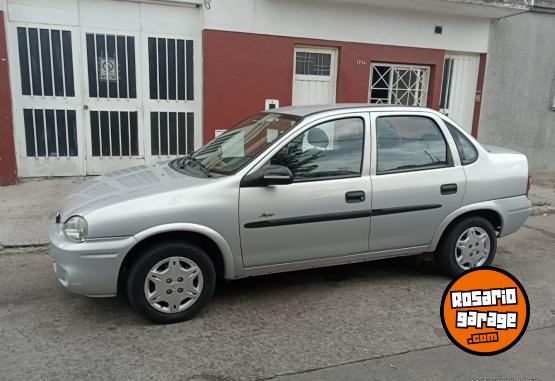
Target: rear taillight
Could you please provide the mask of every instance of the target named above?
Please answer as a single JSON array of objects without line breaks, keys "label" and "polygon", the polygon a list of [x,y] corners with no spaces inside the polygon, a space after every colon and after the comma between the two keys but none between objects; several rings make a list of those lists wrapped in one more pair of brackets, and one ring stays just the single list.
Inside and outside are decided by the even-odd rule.
[{"label": "rear taillight", "polygon": [[528,176],[527,185],[526,195],[528,198],[529,193],[532,183],[532,177],[530,176]]}]

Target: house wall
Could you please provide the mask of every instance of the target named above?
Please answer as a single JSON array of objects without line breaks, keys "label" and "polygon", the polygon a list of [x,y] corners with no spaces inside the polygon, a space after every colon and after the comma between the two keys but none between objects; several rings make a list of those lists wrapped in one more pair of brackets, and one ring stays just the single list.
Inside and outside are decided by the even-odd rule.
[{"label": "house wall", "polygon": [[11,96],[9,74],[9,64],[6,41],[6,36],[4,12],[0,10],[0,185],[6,185],[15,184],[17,177],[13,129]]},{"label": "house wall", "polygon": [[[386,6],[379,5],[380,1],[373,1],[368,4],[356,4],[352,1],[292,0],[214,0],[211,9],[204,11],[204,24],[206,29],[319,39],[438,49],[462,52],[487,53],[490,20],[489,16],[473,17],[462,15],[442,13],[446,11],[455,12],[448,4],[435,1],[433,9],[423,9],[423,5],[430,2],[419,0],[410,2],[413,9],[400,8],[407,1],[395,0],[388,0]],[[485,14],[492,7],[466,6],[464,8]],[[443,34],[434,34],[434,28],[437,24],[443,26]]]},{"label": "house wall", "polygon": [[551,178],[555,178],[555,112],[554,104],[555,90],[555,14],[530,12],[493,22],[492,27],[480,124],[478,136],[480,141],[487,143],[508,147],[525,153],[528,157],[531,170],[536,173],[546,172]]},{"label": "house wall", "polygon": [[[204,141],[211,141],[215,135],[215,130],[228,128],[233,124],[264,108],[265,99],[278,99],[281,107],[291,105],[293,77],[294,49],[296,45],[322,46],[338,48],[338,62],[336,99],[337,103],[350,102],[368,102],[368,94],[370,75],[370,63],[375,62],[400,63],[426,65],[432,67],[428,97],[428,106],[437,109],[439,105],[443,62],[445,51],[437,49],[427,49],[321,40],[208,30],[203,31],[204,88]],[[360,64],[359,60],[364,60],[365,64]]]}]

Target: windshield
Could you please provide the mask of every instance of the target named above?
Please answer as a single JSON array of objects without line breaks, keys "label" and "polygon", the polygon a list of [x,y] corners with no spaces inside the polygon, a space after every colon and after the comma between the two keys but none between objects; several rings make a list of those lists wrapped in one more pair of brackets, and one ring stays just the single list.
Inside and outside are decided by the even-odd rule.
[{"label": "windshield", "polygon": [[193,155],[194,161],[207,171],[219,174],[227,175],[232,174],[243,167],[256,156],[262,152],[274,141],[282,134],[288,130],[298,122],[301,118],[296,116],[273,113],[261,113],[246,119],[219,136],[211,142],[200,149]]}]

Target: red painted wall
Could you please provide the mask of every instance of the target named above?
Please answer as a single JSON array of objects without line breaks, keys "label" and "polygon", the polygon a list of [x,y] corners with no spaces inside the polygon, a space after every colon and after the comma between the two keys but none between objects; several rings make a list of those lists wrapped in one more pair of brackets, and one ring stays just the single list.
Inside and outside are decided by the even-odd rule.
[{"label": "red painted wall", "polygon": [[[208,30],[203,30],[204,78],[204,124],[203,129],[205,142],[212,140],[216,129],[227,129],[233,124],[263,109],[265,99],[279,99],[281,107],[291,105],[293,74],[294,52],[295,45],[302,45],[334,47],[338,49],[338,70],[336,102],[367,102],[370,73],[370,63],[375,62],[400,63],[428,65],[432,67],[428,100],[428,107],[439,108],[444,51],[440,50],[342,42]],[[363,60],[367,63],[359,66],[356,60]]]},{"label": "red painted wall", "polygon": [[14,139],[12,114],[11,97],[9,75],[9,64],[7,50],[7,42],[4,21],[4,13],[0,11],[0,185],[6,185],[15,184],[17,179]]}]

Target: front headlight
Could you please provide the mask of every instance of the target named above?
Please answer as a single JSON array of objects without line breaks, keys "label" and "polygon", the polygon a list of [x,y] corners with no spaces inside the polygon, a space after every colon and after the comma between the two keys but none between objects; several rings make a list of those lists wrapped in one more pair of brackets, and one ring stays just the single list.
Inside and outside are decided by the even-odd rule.
[{"label": "front headlight", "polygon": [[74,242],[79,242],[77,243],[83,242],[87,239],[88,231],[88,226],[87,222],[83,217],[79,216],[72,216],[65,222],[63,227],[64,235],[70,240]]}]

